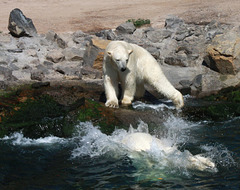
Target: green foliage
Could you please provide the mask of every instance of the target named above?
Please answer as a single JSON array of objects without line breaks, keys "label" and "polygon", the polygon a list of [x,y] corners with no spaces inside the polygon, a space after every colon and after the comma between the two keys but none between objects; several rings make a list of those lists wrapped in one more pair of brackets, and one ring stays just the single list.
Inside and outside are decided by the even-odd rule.
[{"label": "green foliage", "polygon": [[135,27],[140,27],[144,25],[150,24],[150,20],[148,19],[140,19],[140,18],[136,20],[134,19],[130,19],[126,21],[128,22],[132,22],[133,23]]},{"label": "green foliage", "polygon": [[209,96],[209,97],[204,98],[205,100],[212,101],[224,101],[236,103],[240,103],[240,88],[229,87],[229,88],[224,89],[219,92],[218,94]]}]

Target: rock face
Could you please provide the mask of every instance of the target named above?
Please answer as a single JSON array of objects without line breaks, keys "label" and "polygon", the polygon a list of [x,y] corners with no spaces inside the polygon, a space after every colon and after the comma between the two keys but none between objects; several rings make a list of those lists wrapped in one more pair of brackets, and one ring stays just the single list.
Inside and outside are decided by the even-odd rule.
[{"label": "rock face", "polygon": [[26,17],[25,16],[22,12],[21,10],[16,8],[17,9],[12,10],[10,14],[9,21],[9,23],[8,28],[11,34],[17,37],[28,36],[35,36],[37,33],[36,29],[31,19]]}]

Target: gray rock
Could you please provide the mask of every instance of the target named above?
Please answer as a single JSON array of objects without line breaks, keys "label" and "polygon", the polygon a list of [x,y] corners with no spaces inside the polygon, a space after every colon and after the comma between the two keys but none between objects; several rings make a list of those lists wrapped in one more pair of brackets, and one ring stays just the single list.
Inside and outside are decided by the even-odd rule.
[{"label": "gray rock", "polygon": [[54,66],[55,71],[63,75],[69,76],[76,77],[79,79],[81,79],[81,69],[82,71],[81,63],[77,62],[63,62],[59,63],[55,65]]},{"label": "gray rock", "polygon": [[180,26],[182,26],[184,23],[184,21],[180,18],[174,15],[170,15],[166,18],[165,23],[165,27],[166,29],[170,29],[174,30]]},{"label": "gray rock", "polygon": [[26,18],[24,14],[23,14],[21,10],[16,8],[17,9],[12,10],[10,14],[8,28],[10,32],[13,36],[19,37],[26,36],[36,36],[37,34],[36,28],[35,27],[31,19],[30,18]]},{"label": "gray rock", "polygon": [[57,36],[56,34],[55,39],[59,47],[64,49],[65,48],[67,47],[67,43],[58,35]]},{"label": "gray rock", "polygon": [[182,80],[178,82],[180,83],[178,84],[180,84],[185,88],[190,87],[192,85],[192,81],[188,80]]},{"label": "gray rock", "polygon": [[99,32],[98,31],[95,35],[98,37],[99,37],[110,40],[114,40],[116,38],[116,34],[112,31],[114,30],[109,29],[111,30],[103,30]]},{"label": "gray rock", "polygon": [[42,81],[44,78],[45,77],[43,71],[39,69],[34,69],[36,70],[31,71],[31,79],[34,80]]},{"label": "gray rock", "polygon": [[46,59],[52,62],[57,63],[64,60],[65,58],[61,50],[52,50],[48,52],[46,56]]},{"label": "gray rock", "polygon": [[65,57],[67,61],[82,61],[84,56],[84,54],[86,50],[82,48],[68,47],[70,48],[67,48],[62,52]]},{"label": "gray rock", "polygon": [[54,42],[56,38],[55,38],[57,34],[53,31],[51,30],[47,32],[45,36],[45,38],[47,41]]},{"label": "gray rock", "polygon": [[92,67],[94,63],[94,61],[95,61],[100,50],[95,46],[91,43],[87,45],[83,58],[83,65],[86,66],[90,66]]},{"label": "gray rock", "polygon": [[119,34],[133,34],[133,33],[136,29],[136,28],[132,22],[126,22],[122,24],[116,28],[116,32]]},{"label": "gray rock", "polygon": [[21,70],[15,70],[17,71],[12,71],[12,73],[13,77],[14,77],[18,80],[26,81],[30,81],[31,79],[31,74],[32,73]]},{"label": "gray rock", "polygon": [[50,69],[53,67],[53,62],[48,61],[44,61],[43,64],[45,66]]},{"label": "gray rock", "polygon": [[98,70],[88,66],[87,67],[83,67],[81,71],[81,72],[83,76],[83,78],[97,79],[101,79],[102,77],[102,72],[101,72]]},{"label": "gray rock", "polygon": [[12,74],[12,70],[8,68],[0,66],[0,74],[4,80],[5,81],[12,81],[16,80],[16,76],[15,78]]},{"label": "gray rock", "polygon": [[152,47],[148,47],[144,48],[156,59],[159,59],[160,53],[159,49],[155,47],[150,46]]},{"label": "gray rock", "polygon": [[165,39],[171,37],[172,33],[170,30],[162,29],[157,29],[155,30],[154,30],[147,32],[147,37],[150,41],[154,43],[159,42],[160,42]]},{"label": "gray rock", "polygon": [[77,31],[73,33],[73,37],[72,37],[74,42],[78,44],[82,44],[84,40],[87,35],[88,34],[86,34],[80,30],[78,31]]}]

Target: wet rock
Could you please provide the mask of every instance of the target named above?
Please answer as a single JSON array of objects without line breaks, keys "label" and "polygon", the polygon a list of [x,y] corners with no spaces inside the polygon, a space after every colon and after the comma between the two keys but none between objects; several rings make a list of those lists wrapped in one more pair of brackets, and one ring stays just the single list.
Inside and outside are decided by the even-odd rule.
[{"label": "wet rock", "polygon": [[21,10],[16,8],[17,9],[12,10],[10,14],[8,28],[10,32],[13,36],[19,37],[26,36],[36,36],[37,34],[36,28],[35,27],[31,19],[26,17],[25,16],[22,12]]}]

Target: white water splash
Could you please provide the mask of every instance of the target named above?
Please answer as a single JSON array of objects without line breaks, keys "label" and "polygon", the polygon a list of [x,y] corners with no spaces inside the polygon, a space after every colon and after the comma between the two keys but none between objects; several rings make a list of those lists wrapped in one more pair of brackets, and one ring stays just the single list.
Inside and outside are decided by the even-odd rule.
[{"label": "white water splash", "polygon": [[8,141],[13,145],[25,146],[36,145],[52,144],[55,143],[63,143],[67,140],[66,139],[52,136],[42,138],[34,139],[29,138],[25,137],[24,136],[21,132],[16,132],[9,136],[5,136],[4,138],[0,139],[0,140],[4,141]]}]

